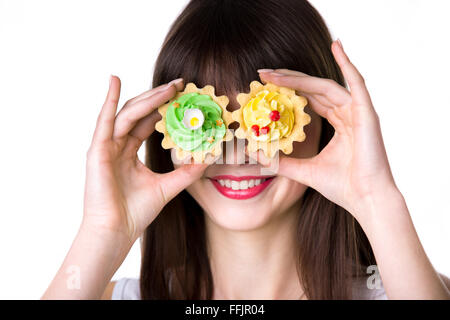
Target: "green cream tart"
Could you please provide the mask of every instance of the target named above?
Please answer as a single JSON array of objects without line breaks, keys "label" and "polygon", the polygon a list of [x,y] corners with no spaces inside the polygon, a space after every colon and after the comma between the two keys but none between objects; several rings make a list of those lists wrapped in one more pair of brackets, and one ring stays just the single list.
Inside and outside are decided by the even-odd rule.
[{"label": "green cream tart", "polygon": [[[167,110],[166,117],[166,125],[167,131],[174,143],[182,149],[192,152],[210,150],[216,144],[222,140],[226,132],[226,126],[222,118],[222,108],[208,95],[204,95],[197,93],[190,93],[182,96],[170,104]],[[199,117],[191,116],[192,113],[194,116],[199,109],[205,118],[199,120],[204,122],[202,125],[195,129]],[[194,125],[191,128],[190,124]],[[187,117],[185,119],[185,112]]]}]

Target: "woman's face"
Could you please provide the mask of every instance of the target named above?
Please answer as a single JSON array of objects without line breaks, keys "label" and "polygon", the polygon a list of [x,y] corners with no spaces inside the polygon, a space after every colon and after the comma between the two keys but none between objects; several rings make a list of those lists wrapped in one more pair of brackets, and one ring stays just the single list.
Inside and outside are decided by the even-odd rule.
[{"label": "woman's face", "polygon": [[[235,148],[234,156],[228,158],[224,150],[223,164],[212,164],[205,171],[203,177],[188,187],[187,190],[203,209],[211,221],[222,228],[233,230],[247,231],[263,227],[275,219],[281,218],[289,209],[298,204],[307,187],[285,177],[277,175],[276,172],[269,172],[261,165],[249,157],[243,152],[239,152],[240,148]],[[320,117],[307,106],[304,110],[311,115],[311,123],[304,127],[306,135],[306,140],[300,143],[294,141],[294,151],[288,156],[299,158],[309,158],[318,153],[321,125]],[[227,109],[232,112],[240,107],[234,97],[229,96],[230,103]],[[280,152],[280,157],[285,155]]]}]

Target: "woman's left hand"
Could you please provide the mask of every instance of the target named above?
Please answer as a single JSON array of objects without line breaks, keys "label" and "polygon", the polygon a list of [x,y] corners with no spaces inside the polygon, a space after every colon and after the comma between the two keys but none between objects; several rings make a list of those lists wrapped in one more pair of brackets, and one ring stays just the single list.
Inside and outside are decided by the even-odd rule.
[{"label": "woman's left hand", "polygon": [[363,78],[355,67],[349,60],[338,40],[332,44],[332,52],[349,86],[350,91],[332,80],[313,77],[300,72],[283,69],[279,69],[272,72],[260,72],[260,77],[263,82],[269,82],[294,89],[307,98],[312,109],[318,114],[328,120],[335,130],[334,136],[325,148],[317,155],[308,159],[302,159],[284,156],[280,156],[279,174],[288,177],[313,188],[330,200],[344,208],[355,216],[358,221],[363,218],[366,204],[370,205],[371,197],[386,196],[387,192],[399,193],[395,185],[388,161],[382,137],[378,116],[373,106]]},{"label": "woman's left hand", "polygon": [[[295,89],[309,99],[309,105],[321,116],[327,119],[335,129],[335,133],[331,140],[319,154],[309,159],[280,156],[279,169],[278,173],[313,188],[330,200],[350,212],[358,221],[366,233],[374,252],[383,284],[389,299],[449,299],[450,295],[449,291],[431,264],[425,253],[415,230],[403,197],[396,186],[391,172],[383,142],[379,120],[373,106],[362,76],[348,58],[339,42],[333,42],[332,52],[349,86],[350,91],[331,80],[313,77],[296,71],[280,70],[274,72],[260,72],[261,81]],[[267,165],[267,159],[262,158]]]}]

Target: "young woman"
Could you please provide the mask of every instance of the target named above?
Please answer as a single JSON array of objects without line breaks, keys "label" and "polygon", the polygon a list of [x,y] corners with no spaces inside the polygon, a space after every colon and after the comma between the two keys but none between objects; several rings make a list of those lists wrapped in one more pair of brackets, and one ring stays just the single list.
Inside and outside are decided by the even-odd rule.
[{"label": "young woman", "polygon": [[[444,278],[436,272],[427,257],[416,233],[404,199],[393,179],[384,147],[378,118],[362,77],[346,55],[340,41],[333,41],[321,16],[307,1],[293,0],[233,1],[192,0],[172,25],[161,50],[154,72],[152,89],[130,100],[117,112],[121,81],[112,75],[106,100],[101,110],[88,154],[83,221],[67,257],[43,297],[49,299],[141,298],[152,299],[378,299],[446,299],[450,297]],[[232,164],[200,164],[173,165],[170,152],[161,148],[161,135],[153,130],[160,117],[156,109],[182,90],[186,82],[194,82],[200,87],[209,84],[215,86],[217,95],[225,94],[230,98],[229,111],[237,109],[236,93],[247,92],[252,79],[294,89],[310,101],[306,111],[313,119],[305,128],[307,140],[295,144],[293,154],[280,156],[278,173],[269,176],[261,174],[261,168],[269,162],[261,154],[249,155],[258,159],[258,164],[251,163],[247,154],[236,153]],[[141,279],[122,279],[115,283],[110,281],[138,237],[142,240]],[[248,181],[238,185],[243,189],[267,179],[266,187],[245,201],[221,194],[211,181],[212,180]],[[383,286],[372,290],[367,281],[374,269],[379,271]],[[146,164],[137,159],[137,150],[146,141]],[[72,274],[67,270],[77,270],[79,286],[68,286]]]}]

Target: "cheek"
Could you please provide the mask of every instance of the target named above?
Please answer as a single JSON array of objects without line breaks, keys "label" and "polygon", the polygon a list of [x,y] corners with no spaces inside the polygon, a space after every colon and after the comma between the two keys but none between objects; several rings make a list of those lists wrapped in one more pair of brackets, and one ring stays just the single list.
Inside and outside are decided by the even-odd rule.
[{"label": "cheek", "polygon": [[311,117],[311,122],[303,128],[306,135],[306,139],[302,142],[294,142],[293,147],[294,147],[293,152],[288,156],[298,158],[308,158],[312,157],[318,153],[319,149],[320,137],[322,125],[321,117],[307,107],[306,106],[305,110]]},{"label": "cheek", "polygon": [[205,195],[204,188],[205,190],[205,185],[203,184],[207,181],[203,181],[206,179],[199,179],[186,188],[186,191],[198,202],[201,207],[204,207],[204,204],[207,203],[207,197],[203,196]]},{"label": "cheek", "polygon": [[290,208],[295,205],[304,194],[308,187],[295,181],[281,176],[276,177],[279,181],[276,189],[272,195],[273,199],[273,206],[272,211],[279,214],[286,211]]}]

